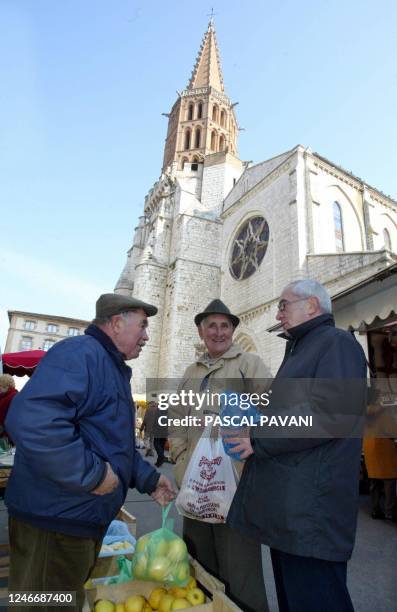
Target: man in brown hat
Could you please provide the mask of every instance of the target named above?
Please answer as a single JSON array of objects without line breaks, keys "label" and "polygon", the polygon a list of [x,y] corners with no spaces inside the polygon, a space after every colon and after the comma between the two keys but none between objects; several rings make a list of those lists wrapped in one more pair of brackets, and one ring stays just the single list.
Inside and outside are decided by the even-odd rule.
[{"label": "man in brown hat", "polygon": [[161,505],[165,505],[175,496],[171,482],[142,458],[135,446],[135,411],[130,384],[131,371],[124,361],[137,358],[148,339],[148,318],[158,313],[156,307],[133,298],[115,294],[104,294],[96,302],[96,316],[84,335],[63,340],[50,349],[31,379],[19,394],[7,417],[7,428],[17,447],[15,462],[6,492],[6,501],[10,519],[9,528],[11,552],[9,591],[77,591],[77,610],[82,608],[84,597],[83,583],[87,580],[96,561],[103,536],[124,502],[129,487],[150,495]]},{"label": "man in brown hat", "polygon": [[[245,352],[233,342],[233,335],[240,321],[220,299],[214,299],[194,320],[200,337],[207,351],[184,371],[182,389],[201,391],[215,387],[217,392],[230,391],[245,393],[260,392],[266,390],[267,381],[270,377],[270,372],[258,355]],[[183,535],[191,555],[197,559],[206,569],[225,583],[227,594],[246,612],[266,612],[268,607],[262,571],[261,549],[260,544],[231,529],[227,524],[213,524],[184,517],[183,526]],[[169,439],[172,459],[176,462],[175,469],[176,484],[180,487],[187,466],[202,432],[197,428],[179,428],[171,432]],[[179,406],[175,409],[169,408],[169,417],[180,417],[194,413],[194,408]],[[244,464],[236,461],[235,466],[240,473]]]}]

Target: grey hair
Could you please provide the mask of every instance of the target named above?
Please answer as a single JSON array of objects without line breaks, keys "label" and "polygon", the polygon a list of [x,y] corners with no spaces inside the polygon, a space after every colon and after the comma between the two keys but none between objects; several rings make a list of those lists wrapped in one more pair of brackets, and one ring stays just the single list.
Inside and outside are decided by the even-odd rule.
[{"label": "grey hair", "polygon": [[[92,323],[98,326],[102,326],[105,325],[110,322],[112,317],[117,315],[110,315],[112,316],[102,317],[93,318]],[[122,316],[123,319],[127,320],[129,315],[133,312],[135,312],[140,309],[136,308],[137,309],[131,309],[116,314]]]},{"label": "grey hair", "polygon": [[332,308],[331,299],[326,288],[316,280],[308,279],[304,279],[291,282],[287,287],[296,295],[303,298],[315,297],[318,299],[320,307],[323,313],[332,313]]}]

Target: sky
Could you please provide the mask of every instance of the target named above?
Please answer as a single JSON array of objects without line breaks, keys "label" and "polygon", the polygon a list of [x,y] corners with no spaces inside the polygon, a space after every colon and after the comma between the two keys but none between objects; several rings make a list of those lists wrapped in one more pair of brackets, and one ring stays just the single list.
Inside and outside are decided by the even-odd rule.
[{"label": "sky", "polygon": [[101,293],[113,290],[124,264],[138,218],[142,213],[144,197],[160,175],[167,124],[161,113],[169,112],[180,90],[186,87],[213,7],[226,93],[234,103],[240,128],[239,157],[257,163],[301,144],[314,150],[397,200],[397,3],[393,0],[219,0],[192,2],[179,0],[0,0],[0,269],[2,280],[0,299],[0,346],[4,346],[8,324],[7,309],[93,319],[95,301]]}]

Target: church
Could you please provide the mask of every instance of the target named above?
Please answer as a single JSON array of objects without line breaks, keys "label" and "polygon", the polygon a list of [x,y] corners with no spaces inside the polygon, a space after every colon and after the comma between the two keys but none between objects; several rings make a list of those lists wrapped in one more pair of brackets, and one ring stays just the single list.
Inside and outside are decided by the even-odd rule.
[{"label": "church", "polygon": [[[146,197],[126,263],[115,288],[116,292],[145,300],[158,306],[159,314],[150,320],[150,339],[138,361],[133,364],[134,392],[145,393],[145,378],[177,378],[203,349],[193,319],[213,298],[220,297],[241,320],[234,337],[244,350],[259,353],[274,375],[283,356],[284,342],[278,338],[276,316],[279,297],[284,286],[293,280],[310,277],[326,285],[332,297],[335,319],[338,326],[355,332],[375,370],[397,378],[397,202],[308,147],[300,145],[255,165],[245,163],[238,158],[238,126],[234,107],[225,90],[214,24],[211,18],[201,45],[189,83],[177,98],[168,116],[168,127],[161,175]],[[387,374],[383,350],[386,341],[393,348],[394,359]]]}]

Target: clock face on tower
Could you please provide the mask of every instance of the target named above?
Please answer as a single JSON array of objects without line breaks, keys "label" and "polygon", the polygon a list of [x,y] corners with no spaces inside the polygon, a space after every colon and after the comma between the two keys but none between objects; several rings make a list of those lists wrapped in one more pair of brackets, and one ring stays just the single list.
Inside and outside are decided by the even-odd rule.
[{"label": "clock face on tower", "polygon": [[267,249],[269,238],[269,227],[263,216],[254,216],[247,220],[239,229],[232,243],[229,268],[232,275],[236,280],[242,280],[251,276],[259,267],[265,255]]}]

